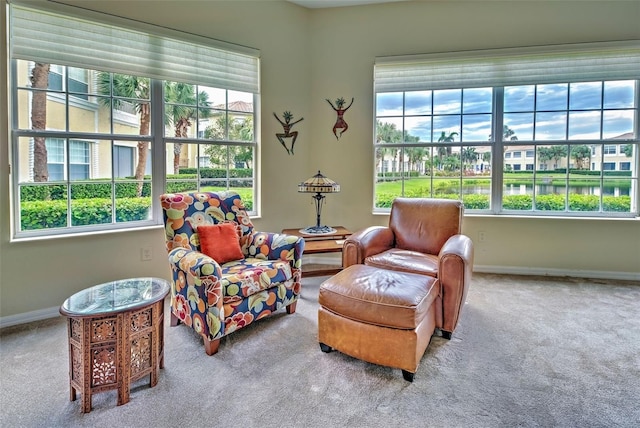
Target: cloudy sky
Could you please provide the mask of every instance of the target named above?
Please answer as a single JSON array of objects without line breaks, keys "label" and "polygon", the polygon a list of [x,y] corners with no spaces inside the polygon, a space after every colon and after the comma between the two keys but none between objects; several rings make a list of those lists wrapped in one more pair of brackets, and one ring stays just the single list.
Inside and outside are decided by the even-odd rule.
[{"label": "cloudy sky", "polygon": [[[544,141],[595,140],[611,138],[633,131],[635,81],[612,81],[608,82],[586,82],[567,84],[553,84],[504,87],[504,124],[513,130],[519,141]],[[437,141],[442,132],[449,133],[456,132],[455,141],[474,142],[487,142],[491,133],[492,88],[474,88],[449,90],[378,93],[376,99],[376,116],[379,121],[395,124],[397,129],[402,130],[404,113],[404,127],[410,135],[418,136],[422,142]]]}]

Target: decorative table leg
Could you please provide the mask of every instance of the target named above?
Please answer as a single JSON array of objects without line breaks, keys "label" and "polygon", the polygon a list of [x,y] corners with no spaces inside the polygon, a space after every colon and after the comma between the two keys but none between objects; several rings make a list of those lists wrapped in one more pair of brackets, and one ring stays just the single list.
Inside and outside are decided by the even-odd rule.
[{"label": "decorative table leg", "polygon": [[118,396],[117,403],[118,406],[128,403],[130,399],[131,361],[131,321],[131,312],[122,314],[118,314],[119,324],[119,330],[117,338],[118,348],[117,356],[118,360],[116,363],[117,369]]},{"label": "decorative table leg", "polygon": [[81,393],[82,397],[82,413],[88,413],[91,411],[92,403],[91,390],[93,374],[94,370],[93,365],[93,358],[91,346],[92,330],[92,325],[93,319],[77,319],[82,324],[81,337],[82,342],[80,350],[82,370],[82,389]]},{"label": "decorative table leg", "polygon": [[76,392],[72,382],[73,378],[74,369],[73,347],[72,341],[74,333],[73,329],[73,325],[74,321],[70,318],[67,319],[68,339],[69,366],[69,379],[70,397],[70,401],[74,401],[77,399]]}]

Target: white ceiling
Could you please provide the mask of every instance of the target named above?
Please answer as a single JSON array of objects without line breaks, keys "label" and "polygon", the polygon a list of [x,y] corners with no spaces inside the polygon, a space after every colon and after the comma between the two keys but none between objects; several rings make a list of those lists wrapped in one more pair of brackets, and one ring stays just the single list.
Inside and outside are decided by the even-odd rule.
[{"label": "white ceiling", "polygon": [[289,2],[297,4],[304,7],[312,9],[319,8],[341,7],[348,6],[355,6],[368,4],[383,3],[388,3],[400,1],[407,1],[405,0],[288,0]]}]

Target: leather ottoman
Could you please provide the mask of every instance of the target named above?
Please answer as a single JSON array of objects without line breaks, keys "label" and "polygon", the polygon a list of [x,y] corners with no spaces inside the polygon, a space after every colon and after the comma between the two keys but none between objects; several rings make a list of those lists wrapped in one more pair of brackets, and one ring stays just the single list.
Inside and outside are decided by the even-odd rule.
[{"label": "leather ottoman", "polygon": [[321,283],[319,294],[318,329],[318,338],[322,351],[329,352],[334,349],[358,359],[375,364],[402,369],[403,377],[408,381],[413,381],[415,372],[435,330],[436,320],[436,302],[439,298],[440,286],[437,279],[430,276],[381,269],[363,265],[352,265]]}]

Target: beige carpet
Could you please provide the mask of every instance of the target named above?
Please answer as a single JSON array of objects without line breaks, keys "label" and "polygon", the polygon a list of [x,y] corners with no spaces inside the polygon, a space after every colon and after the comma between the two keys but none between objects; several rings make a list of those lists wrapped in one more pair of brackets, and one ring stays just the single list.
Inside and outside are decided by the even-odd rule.
[{"label": "beige carpet", "polygon": [[316,318],[318,286],[326,277],[304,278],[302,298],[294,315],[279,313],[223,339],[218,355],[208,357],[196,333],[184,326],[169,328],[167,316],[165,364],[155,388],[148,388],[148,378],[137,382],[132,389],[130,403],[117,407],[115,390],[94,396],[92,413],[81,414],[79,401],[69,402],[66,328],[62,317],[0,330],[0,427],[13,427],[377,427],[638,427],[640,416],[640,284],[618,281],[475,274],[461,320],[451,342],[434,336],[412,383],[404,382],[400,370],[371,365],[336,352],[323,354],[318,347]]}]

